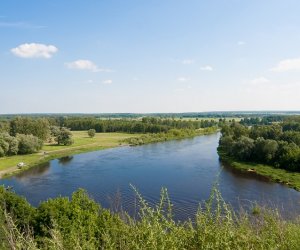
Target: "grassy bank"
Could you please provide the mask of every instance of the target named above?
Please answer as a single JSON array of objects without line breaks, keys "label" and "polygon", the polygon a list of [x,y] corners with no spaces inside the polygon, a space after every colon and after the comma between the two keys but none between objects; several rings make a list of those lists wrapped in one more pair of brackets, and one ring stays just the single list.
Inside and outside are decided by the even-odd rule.
[{"label": "grassy bank", "polygon": [[125,144],[124,140],[133,137],[138,137],[141,135],[137,135],[122,133],[97,133],[94,138],[89,138],[86,131],[73,131],[72,134],[73,134],[74,144],[67,146],[61,146],[54,144],[45,144],[41,152],[27,155],[19,155],[0,158],[0,177],[6,175],[19,171],[17,167],[16,167],[19,162],[24,162],[26,165],[25,169],[29,168],[41,163],[57,158],[69,155],[72,155],[90,151],[98,150],[115,147]]},{"label": "grassy bank", "polygon": [[271,181],[284,184],[298,191],[300,191],[300,173],[294,172],[290,172],[283,169],[275,168],[274,167],[262,164],[253,163],[247,162],[241,162],[229,157],[223,152],[219,150],[219,155],[221,160],[228,165],[233,168],[242,172],[247,172],[253,174],[255,174],[266,177]]},{"label": "grassy bank", "polygon": [[247,212],[235,212],[228,204],[224,202],[219,192],[215,188],[212,192],[209,200],[202,204],[202,208],[197,211],[191,221],[179,222],[174,220],[172,214],[172,206],[166,190],[162,189],[160,202],[154,207],[150,207],[140,194],[136,192],[137,202],[137,217],[133,218],[120,209],[113,212],[103,208],[88,196],[84,190],[80,190],[73,193],[72,198],[60,197],[43,202],[36,208],[32,207],[28,202],[15,194],[0,187],[0,249],[7,249],[123,249],[213,249],[220,250],[243,249],[281,249],[294,250],[299,249],[300,243],[300,220],[296,218],[292,221],[282,219],[276,210],[269,210],[259,207]]},{"label": "grassy bank", "polygon": [[[171,130],[167,133],[149,134],[138,134],[116,133],[96,133],[95,137],[89,138],[86,131],[72,131],[74,142],[74,144],[67,146],[57,145],[52,143],[45,144],[40,152],[26,155],[18,155],[0,158],[0,177],[7,176],[30,168],[47,161],[65,156],[73,155],[86,152],[110,148],[125,145],[139,145],[156,142],[160,142],[170,140],[180,139],[217,132],[217,128],[204,128],[206,129],[192,130],[187,129],[177,130]],[[21,169],[23,170],[18,169],[17,164],[23,162],[27,165]]]},{"label": "grassy bank", "polygon": [[175,140],[194,137],[197,136],[210,134],[218,132],[217,131],[217,127],[209,127],[211,128],[196,129],[198,130],[184,129],[179,130],[177,129],[172,129],[170,130],[166,133],[148,134],[137,137],[126,138],[123,143],[128,143],[129,145],[134,146],[152,143],[158,142],[162,142],[171,140]]}]

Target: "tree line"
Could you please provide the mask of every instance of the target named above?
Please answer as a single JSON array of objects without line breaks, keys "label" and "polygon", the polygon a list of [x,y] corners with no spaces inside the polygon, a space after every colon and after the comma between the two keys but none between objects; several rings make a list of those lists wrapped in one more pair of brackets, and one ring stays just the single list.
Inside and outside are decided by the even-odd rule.
[{"label": "tree line", "polygon": [[246,126],[239,123],[233,123],[222,127],[222,136],[219,143],[219,150],[224,153],[239,160],[266,164],[291,171],[300,171],[300,123],[295,121],[288,121],[283,123],[268,125],[264,125]]},{"label": "tree line", "polygon": [[138,133],[157,133],[166,132],[172,129],[196,129],[209,127],[218,125],[218,121],[211,120],[191,121],[171,119],[164,119],[153,117],[144,117],[141,119],[102,119],[79,117],[71,117],[64,119],[63,124],[70,129],[76,131],[94,129],[98,132],[115,132]]},{"label": "tree line", "polygon": [[42,149],[43,143],[51,138],[54,138],[58,145],[68,145],[73,144],[72,135],[69,129],[64,127],[52,126],[48,120],[44,118],[35,119],[27,117],[17,117],[9,121],[4,121],[0,122],[0,157],[21,154],[28,154],[32,153],[37,152]]},{"label": "tree line", "polygon": [[36,117],[21,116],[0,121],[0,157],[19,154],[29,154],[39,151],[42,147],[44,142],[52,142],[54,140],[59,145],[69,145],[73,143],[72,134],[69,130],[78,131],[87,130],[90,137],[94,136],[96,132],[100,133],[107,132],[145,133],[159,134],[160,133],[164,134],[173,129],[182,130],[195,130],[201,128],[208,128],[216,125],[219,123],[214,120],[188,121],[184,120],[168,119],[163,119],[155,117],[145,117],[141,119],[99,119],[92,117],[80,117],[76,116],[72,117]]}]

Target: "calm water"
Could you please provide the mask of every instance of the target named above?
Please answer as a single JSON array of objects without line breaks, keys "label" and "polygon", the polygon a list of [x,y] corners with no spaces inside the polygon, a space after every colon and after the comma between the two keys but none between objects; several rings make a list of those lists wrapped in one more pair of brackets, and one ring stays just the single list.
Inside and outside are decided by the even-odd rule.
[{"label": "calm water", "polygon": [[0,184],[10,185],[17,193],[25,196],[30,203],[37,205],[43,200],[59,196],[68,196],[80,187],[86,189],[91,196],[105,207],[110,208],[116,205],[117,197],[121,197],[122,208],[134,215],[135,207],[135,196],[130,184],[134,185],[151,205],[158,200],[161,187],[166,187],[174,206],[174,212],[177,219],[183,220],[194,215],[200,202],[208,198],[214,182],[218,181],[220,190],[225,200],[237,208],[241,205],[251,207],[254,201],[265,205],[278,207],[285,215],[300,213],[300,192],[291,189],[279,184],[271,183],[253,176],[243,175],[236,173],[229,168],[223,167],[219,160],[216,149],[218,145],[219,134],[215,134],[177,141],[172,141],[135,147],[124,147],[87,153],[50,161],[48,164],[34,168],[8,179],[0,180]]}]

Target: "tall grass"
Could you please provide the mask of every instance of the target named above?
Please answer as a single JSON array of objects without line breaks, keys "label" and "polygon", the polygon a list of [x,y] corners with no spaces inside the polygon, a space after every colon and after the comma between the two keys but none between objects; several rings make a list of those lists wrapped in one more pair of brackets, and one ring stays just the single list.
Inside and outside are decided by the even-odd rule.
[{"label": "tall grass", "polygon": [[236,212],[223,199],[217,188],[213,188],[209,200],[201,204],[193,220],[178,222],[173,219],[172,206],[166,189],[162,189],[159,203],[154,206],[150,206],[137,190],[133,187],[138,199],[138,218],[132,218],[128,214],[112,212],[102,208],[97,203],[87,196],[86,192],[82,190],[75,192],[70,200],[66,198],[59,198],[46,201],[36,208],[30,222],[26,226],[18,224],[14,220],[15,215],[9,212],[9,208],[2,211],[1,229],[3,242],[3,249],[123,249],[217,249],[223,250],[230,249],[300,249],[300,219],[290,221],[284,220],[276,210],[270,210],[262,208],[258,209],[253,212]]}]

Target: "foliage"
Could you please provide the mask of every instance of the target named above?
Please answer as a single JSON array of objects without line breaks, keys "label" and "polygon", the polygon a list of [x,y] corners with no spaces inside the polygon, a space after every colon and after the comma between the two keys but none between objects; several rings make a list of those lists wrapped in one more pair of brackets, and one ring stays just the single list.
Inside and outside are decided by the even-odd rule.
[{"label": "foliage", "polygon": [[0,120],[0,133],[9,133],[10,127],[9,121],[5,120]]},{"label": "foliage", "polygon": [[60,127],[58,126],[50,126],[50,135],[53,137],[57,137],[59,135],[60,131]]},{"label": "foliage", "polygon": [[96,132],[95,129],[89,129],[88,132],[87,132],[89,137],[93,138],[94,137]]},{"label": "foliage", "polygon": [[292,171],[296,171],[300,172],[300,132],[297,131],[298,123],[294,122],[286,123],[287,122],[279,124],[263,125],[257,125],[250,127],[244,126],[233,122],[230,126],[224,125],[221,131],[222,135],[219,145],[219,150],[220,150],[230,156],[242,161],[248,161],[270,165]]},{"label": "foliage", "polygon": [[0,157],[13,155],[22,154],[28,154],[39,151],[40,150],[43,144],[42,140],[32,135],[30,135],[18,134],[17,137],[10,136],[8,133],[0,133]]},{"label": "foliage", "polygon": [[18,149],[19,143],[16,137],[13,137],[11,136],[7,133],[0,133],[0,146],[5,154],[6,155],[16,155],[18,153]]},{"label": "foliage", "polygon": [[72,138],[72,134],[70,130],[70,129],[63,127],[61,127],[59,131],[60,132],[57,132],[55,139],[59,146],[60,145],[70,145],[74,143],[74,140]]},{"label": "foliage", "polygon": [[267,210],[256,205],[253,211],[236,213],[223,199],[216,188],[212,190],[210,198],[201,206],[192,221],[179,222],[173,219],[172,206],[166,189],[162,189],[160,202],[155,206],[149,206],[136,189],[138,218],[134,219],[122,211],[115,213],[103,208],[89,197],[84,190],[79,190],[74,193],[71,198],[61,197],[42,202],[37,208],[32,208],[26,201],[10,191],[5,190],[2,186],[0,190],[0,198],[14,207],[18,207],[18,203],[22,204],[19,208],[23,207],[27,214],[21,213],[23,217],[27,216],[25,220],[17,220],[14,214],[20,211],[8,209],[1,202],[1,227],[4,232],[2,238],[3,249],[218,249],[298,249],[300,242],[300,220],[288,221],[283,220],[276,211]]},{"label": "foliage", "polygon": [[33,135],[44,141],[49,137],[50,133],[50,129],[48,120],[44,118],[33,119],[28,117],[16,117],[10,121],[10,134],[13,136],[17,136],[15,135],[20,134]]},{"label": "foliage", "polygon": [[191,121],[186,120],[166,119],[162,119],[154,117],[144,117],[140,120],[126,119],[107,119],[107,120],[88,117],[72,117],[64,119],[64,126],[70,128],[74,131],[83,130],[94,129],[98,132],[115,132],[138,133],[157,133],[166,132],[171,129],[196,129],[209,127],[214,126],[218,124],[215,120],[211,120]]},{"label": "foliage", "polygon": [[19,143],[18,146],[18,154],[30,154],[39,151],[42,147],[44,142],[37,137],[32,135],[18,134],[17,133],[17,137],[16,137]]},{"label": "foliage", "polygon": [[213,127],[202,129],[199,130],[185,129],[172,129],[165,133],[148,134],[140,136],[141,137],[134,137],[123,140],[130,145],[134,146],[146,144],[155,142],[159,142],[176,139],[181,139],[185,138],[192,137],[199,135],[207,134],[216,132],[216,128]]}]

